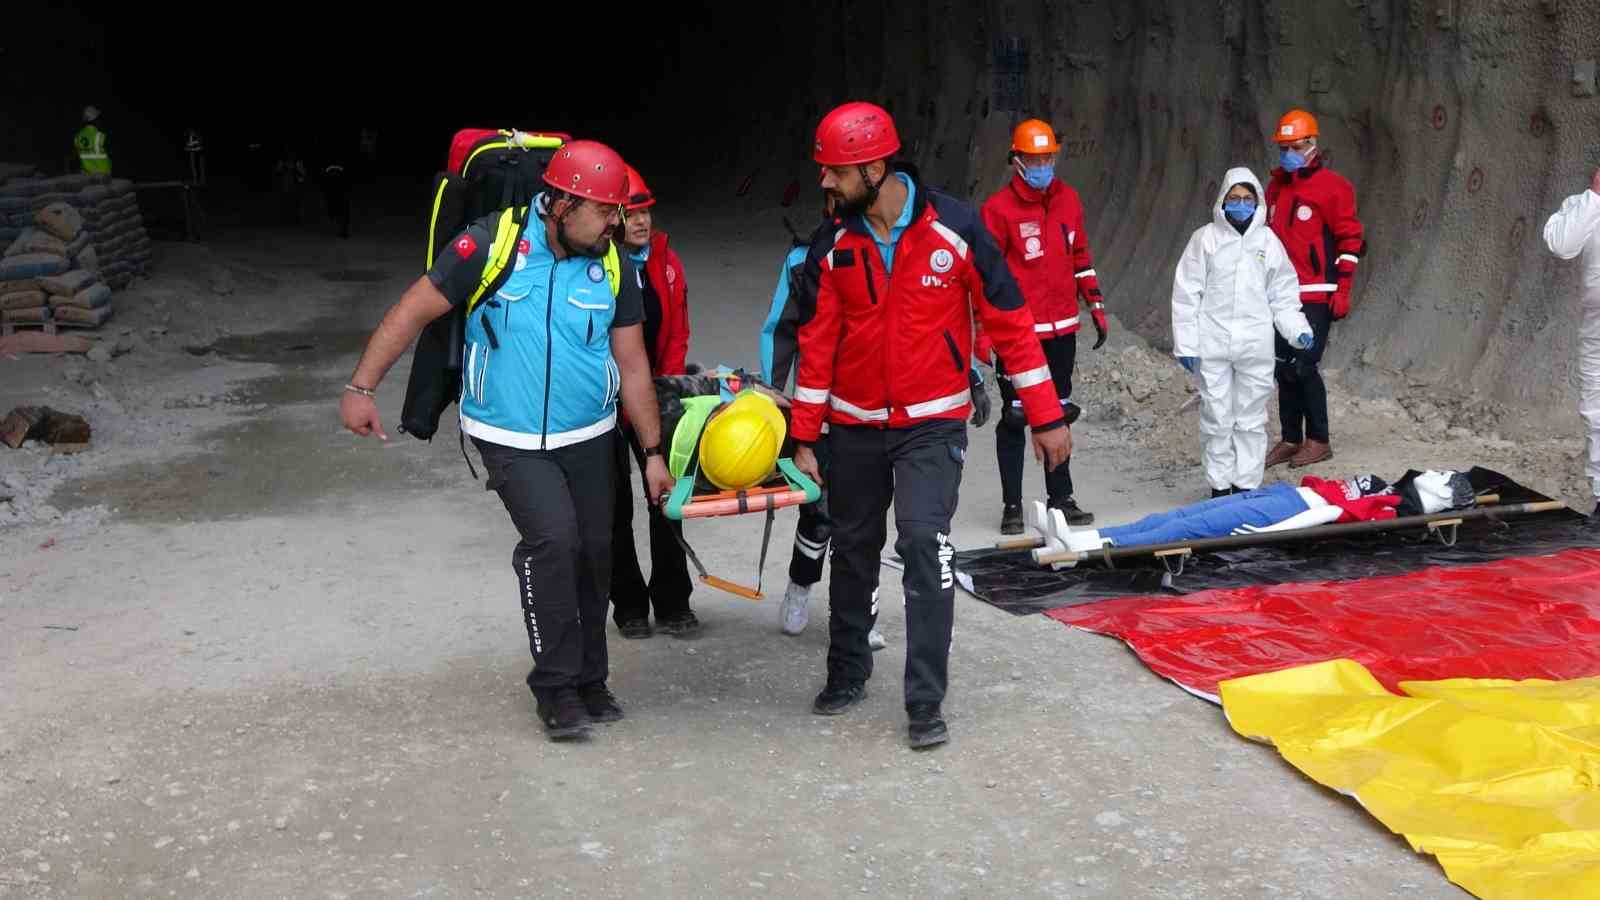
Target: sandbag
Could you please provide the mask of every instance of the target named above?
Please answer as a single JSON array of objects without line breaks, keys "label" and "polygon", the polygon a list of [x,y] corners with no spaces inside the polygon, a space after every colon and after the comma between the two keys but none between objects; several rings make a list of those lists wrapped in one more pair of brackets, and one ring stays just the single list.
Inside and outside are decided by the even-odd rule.
[{"label": "sandbag", "polygon": [[7,196],[31,198],[47,192],[49,188],[48,182],[44,179],[32,178],[34,179],[22,179],[9,182],[4,186],[4,191]]},{"label": "sandbag", "polygon": [[70,242],[77,238],[83,230],[83,220],[81,214],[68,203],[53,203],[36,213],[36,222],[40,228],[63,241]]},{"label": "sandbag", "polygon": [[94,273],[82,270],[74,270],[57,275],[44,277],[37,279],[39,287],[52,296],[60,296],[69,297],[95,284],[99,279]]},{"label": "sandbag", "polygon": [[84,205],[97,205],[112,197],[111,192],[109,188],[102,186],[92,186],[83,190],[80,195]]},{"label": "sandbag", "polygon": [[7,323],[42,323],[50,320],[50,310],[48,306],[44,307],[0,310],[0,322]]},{"label": "sandbag", "polygon": [[63,257],[44,254],[26,253],[19,255],[0,258],[0,281],[39,277],[59,274],[67,270],[68,265]]},{"label": "sandbag", "polygon": [[108,304],[97,308],[85,308],[73,306],[65,306],[56,308],[52,314],[55,321],[63,323],[86,326],[99,326],[110,318],[114,308]]},{"label": "sandbag", "polygon": [[57,191],[51,191],[33,197],[31,203],[33,211],[37,212],[55,203],[70,203],[69,201],[76,199],[77,194],[69,194]]},{"label": "sandbag", "polygon": [[67,258],[66,242],[54,236],[34,228],[30,228],[12,242],[4,252],[4,257],[14,257],[26,254],[44,254],[59,257],[64,260]]},{"label": "sandbag", "polygon": [[133,194],[133,182],[129,179],[115,178],[110,181],[111,192],[115,195]]},{"label": "sandbag", "polygon": [[17,211],[6,214],[5,221],[8,226],[27,229],[34,227],[34,214],[30,207],[29,209]]},{"label": "sandbag", "polygon": [[32,206],[30,201],[27,197],[17,196],[10,196],[0,195],[0,211],[8,214],[20,211],[31,211]]},{"label": "sandbag", "polygon": [[97,249],[91,245],[80,253],[75,259],[74,264],[80,269],[91,272],[98,272],[101,264]]},{"label": "sandbag", "polygon": [[34,167],[28,164],[12,163],[0,163],[0,186],[11,181],[36,177],[37,173]]},{"label": "sandbag", "polygon": [[0,224],[0,248],[6,247],[20,236],[27,229],[24,227],[16,226],[16,227],[5,224]]},{"label": "sandbag", "polygon": [[[13,291],[0,293],[0,310],[7,309],[18,309],[35,308],[47,305],[48,296],[44,291],[36,289]],[[7,285],[0,285],[0,290],[4,289]]]},{"label": "sandbag", "polygon": [[75,259],[85,250],[89,248],[92,242],[87,230],[80,232],[78,236],[67,244],[66,250],[69,259]]},{"label": "sandbag", "polygon": [[110,304],[112,297],[112,290],[107,284],[97,283],[85,288],[74,295],[66,296],[52,295],[49,299],[49,305],[53,308],[70,307],[89,308],[97,308]]}]

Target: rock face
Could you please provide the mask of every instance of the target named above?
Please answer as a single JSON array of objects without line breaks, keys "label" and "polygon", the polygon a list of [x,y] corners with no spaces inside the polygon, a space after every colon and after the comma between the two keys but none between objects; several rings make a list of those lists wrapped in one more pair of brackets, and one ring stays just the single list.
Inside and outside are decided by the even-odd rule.
[{"label": "rock face", "polygon": [[1121,320],[1159,347],[1170,342],[1167,306],[1172,268],[1188,234],[1206,220],[1222,173],[1232,164],[1250,165],[1264,179],[1275,155],[1266,137],[1282,112],[1297,105],[1318,115],[1328,158],[1357,188],[1370,249],[1356,282],[1354,315],[1336,328],[1327,356],[1352,387],[1400,386],[1412,380],[1486,397],[1549,422],[1569,417],[1574,405],[1578,264],[1555,261],[1542,246],[1543,223],[1564,197],[1586,188],[1600,144],[1600,98],[1595,98],[1593,60],[1600,49],[1600,5],[1556,0],[1469,3],[1375,0],[1357,4],[1282,0],[1107,0],[964,3],[937,0],[912,13],[885,0],[815,3],[803,19],[830,26],[777,28],[767,66],[731,90],[751,92],[727,108],[762,110],[763,124],[731,140],[707,123],[722,160],[730,154],[776,198],[791,179],[808,186],[810,138],[819,114],[843,99],[870,98],[889,105],[901,130],[906,155],[932,184],[978,201],[1005,182],[1009,128],[1025,116],[1045,117],[1062,133],[1061,175],[1082,193],[1101,282]]}]

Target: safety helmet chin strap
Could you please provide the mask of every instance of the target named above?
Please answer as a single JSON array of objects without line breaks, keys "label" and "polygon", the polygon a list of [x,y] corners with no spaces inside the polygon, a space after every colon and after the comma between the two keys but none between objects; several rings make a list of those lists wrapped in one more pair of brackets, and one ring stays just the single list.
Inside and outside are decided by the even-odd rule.
[{"label": "safety helmet chin strap", "polygon": [[881,186],[890,176],[889,163],[885,159],[885,177],[876,184],[872,183],[867,171],[867,164],[857,164],[858,171],[864,183],[867,187],[866,208],[870,209],[875,203],[878,197]]}]

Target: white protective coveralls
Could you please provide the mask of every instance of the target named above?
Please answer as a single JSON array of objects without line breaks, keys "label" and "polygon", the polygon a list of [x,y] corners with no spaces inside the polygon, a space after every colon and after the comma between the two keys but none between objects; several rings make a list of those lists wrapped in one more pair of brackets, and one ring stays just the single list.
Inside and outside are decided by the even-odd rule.
[{"label": "white protective coveralls", "polygon": [[[1274,385],[1274,325],[1288,342],[1313,331],[1302,311],[1297,273],[1281,242],[1266,224],[1266,206],[1261,183],[1247,167],[1228,170],[1213,209],[1213,222],[1194,232],[1177,266],[1172,297],[1174,356],[1199,358],[1196,373],[1201,401],[1201,427],[1206,477],[1213,489],[1255,489],[1262,483],[1267,445],[1267,407]],[[1226,218],[1222,203],[1228,191],[1236,184],[1248,184],[1256,193],[1258,209],[1242,236]]]},{"label": "white protective coveralls", "polygon": [[1588,429],[1586,472],[1596,498],[1600,500],[1600,197],[1592,189],[1565,199],[1560,209],[1547,221],[1543,235],[1549,250],[1560,259],[1570,260],[1582,255],[1584,265],[1579,369],[1581,381],[1579,411]]}]

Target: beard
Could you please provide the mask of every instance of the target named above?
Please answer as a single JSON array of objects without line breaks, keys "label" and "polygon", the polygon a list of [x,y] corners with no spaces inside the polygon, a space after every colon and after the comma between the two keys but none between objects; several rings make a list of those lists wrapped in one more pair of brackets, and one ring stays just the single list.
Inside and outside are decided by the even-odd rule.
[{"label": "beard", "polygon": [[601,257],[606,254],[614,229],[606,228],[593,244],[585,244],[575,241],[569,234],[564,222],[557,224],[557,239],[563,248],[569,256]]},{"label": "beard", "polygon": [[845,197],[840,193],[829,190],[828,195],[831,205],[832,215],[843,217],[863,216],[871,208],[873,198],[871,192],[864,192],[853,200]]}]

